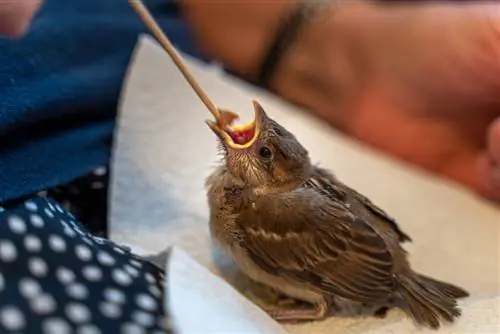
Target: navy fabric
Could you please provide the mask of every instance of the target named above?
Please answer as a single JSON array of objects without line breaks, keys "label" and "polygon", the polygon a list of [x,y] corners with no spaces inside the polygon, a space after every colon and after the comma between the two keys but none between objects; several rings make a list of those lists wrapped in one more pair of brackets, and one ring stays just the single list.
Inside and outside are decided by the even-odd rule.
[{"label": "navy fabric", "polygon": [[135,333],[168,334],[172,332],[169,315],[163,307],[165,295],[163,270],[134,254],[128,249],[108,240],[94,236],[70,213],[62,208],[60,204],[53,200],[36,196],[14,206],[0,207],[0,334],[13,333],[51,334],[62,333],[90,333],[94,334]]},{"label": "navy fabric", "polygon": [[[109,159],[117,105],[123,79],[139,34],[149,32],[126,0],[47,0],[36,17],[28,35],[20,40],[0,39],[0,202],[23,196],[68,182],[91,171],[98,166],[106,164]],[[175,2],[171,0],[145,0],[144,2],[178,48],[189,54],[202,58],[193,45],[187,26],[182,22]]]}]

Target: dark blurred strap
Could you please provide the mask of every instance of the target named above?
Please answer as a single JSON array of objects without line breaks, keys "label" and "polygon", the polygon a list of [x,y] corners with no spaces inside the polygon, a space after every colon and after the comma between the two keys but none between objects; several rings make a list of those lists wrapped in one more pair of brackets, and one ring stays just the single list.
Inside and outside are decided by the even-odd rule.
[{"label": "dark blurred strap", "polygon": [[303,27],[314,15],[316,13],[322,10],[326,6],[338,1],[333,0],[313,1],[298,1],[294,9],[285,17],[277,30],[268,50],[264,57],[259,70],[257,80],[257,84],[265,88],[269,88],[269,83],[281,60],[284,56],[286,52],[295,41]]}]

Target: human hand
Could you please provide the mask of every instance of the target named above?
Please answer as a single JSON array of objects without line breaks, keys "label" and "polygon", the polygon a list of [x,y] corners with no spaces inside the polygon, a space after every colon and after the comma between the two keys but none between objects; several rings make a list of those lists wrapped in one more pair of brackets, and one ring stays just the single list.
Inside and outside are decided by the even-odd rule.
[{"label": "human hand", "polygon": [[354,137],[366,143],[426,169],[458,181],[481,195],[500,201],[500,5],[495,3],[447,4],[378,4],[370,5],[357,3],[340,6],[312,25],[290,51],[272,81],[272,86],[278,93],[299,104],[306,106]]},{"label": "human hand", "polygon": [[41,0],[5,0],[0,2],[0,35],[4,35],[10,37],[19,37],[23,35],[29,27],[32,17],[41,4]]}]

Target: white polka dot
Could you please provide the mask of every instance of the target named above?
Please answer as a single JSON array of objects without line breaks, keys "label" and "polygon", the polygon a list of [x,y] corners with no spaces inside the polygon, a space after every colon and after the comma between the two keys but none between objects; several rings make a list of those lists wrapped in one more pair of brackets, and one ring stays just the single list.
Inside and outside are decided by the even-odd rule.
[{"label": "white polka dot", "polygon": [[30,216],[30,220],[31,224],[35,227],[40,228],[44,226],[44,220],[38,215],[34,214]]},{"label": "white polka dot", "polygon": [[85,233],[84,233],[78,225],[74,221],[70,221],[70,224],[74,231],[81,235],[81,236],[85,236],[87,234]]},{"label": "white polka dot", "polygon": [[46,203],[48,207],[51,211],[55,211],[55,209],[54,205],[50,202],[46,200]]},{"label": "white polka dot", "polygon": [[85,306],[82,304],[73,303],[69,303],[65,308],[67,316],[71,320],[76,323],[81,323],[89,321],[91,315],[89,309]]},{"label": "white polka dot", "polygon": [[65,226],[63,231],[66,235],[70,237],[74,237],[76,236],[76,232],[71,228],[69,226]]},{"label": "white polka dot", "polygon": [[24,205],[27,210],[34,212],[38,210],[37,204],[32,201],[26,201]]},{"label": "white polka dot", "polygon": [[20,280],[18,284],[20,292],[24,297],[29,299],[33,298],[41,293],[41,289],[39,283],[35,280],[31,278],[24,278]]},{"label": "white polka dot", "polygon": [[99,328],[94,325],[88,324],[87,324],[77,328],[76,334],[100,334],[102,333]]},{"label": "white polka dot", "polygon": [[45,208],[44,211],[46,215],[50,218],[54,218],[54,214],[49,208]]},{"label": "white polka dot", "polygon": [[12,306],[6,306],[0,310],[0,321],[7,330],[12,331],[17,331],[23,329],[25,326],[25,318],[23,314],[16,307]]},{"label": "white polka dot", "polygon": [[106,244],[107,242],[107,240],[103,238],[99,237],[96,237],[94,236],[92,237],[95,242],[101,245]]},{"label": "white polka dot", "polygon": [[66,244],[64,240],[64,239],[57,235],[50,235],[48,239],[49,245],[55,252],[62,252],[66,251]]},{"label": "white polka dot", "polygon": [[8,220],[8,225],[10,229],[13,233],[20,234],[22,234],[26,232],[26,225],[23,219],[17,216],[10,216]]},{"label": "white polka dot", "polygon": [[17,250],[14,244],[9,240],[0,240],[0,260],[1,260],[5,262],[11,262],[17,259]]},{"label": "white polka dot", "polygon": [[77,283],[70,283],[66,288],[66,293],[71,297],[75,299],[83,299],[87,298],[88,294],[88,290],[87,289],[83,284]]},{"label": "white polka dot", "polygon": [[121,309],[119,305],[110,303],[108,302],[104,302],[100,303],[99,308],[102,314],[107,317],[110,318],[117,318],[121,316]]},{"label": "white polka dot", "polygon": [[71,282],[75,279],[75,274],[70,270],[64,267],[59,267],[56,271],[56,276],[59,281],[64,284],[67,284]]},{"label": "white polka dot", "polygon": [[106,168],[104,167],[100,167],[96,169],[93,172],[94,175],[98,176],[102,176],[106,174]]},{"label": "white polka dot", "polygon": [[158,298],[161,297],[161,290],[155,285],[151,285],[149,288],[149,292],[154,296]]},{"label": "white polka dot", "polygon": [[0,272],[0,292],[4,289],[5,285],[5,281],[3,276]]},{"label": "white polka dot", "polygon": [[135,300],[137,305],[141,308],[145,310],[150,311],[156,310],[157,306],[157,304],[154,298],[149,295],[145,294],[138,294]]},{"label": "white polka dot", "polygon": [[126,323],[121,326],[121,334],[141,334],[146,333],[144,328],[138,325],[139,324],[130,323]]},{"label": "white polka dot", "polygon": [[38,252],[41,250],[42,246],[42,244],[40,240],[37,236],[31,235],[26,235],[24,239],[24,245],[27,251],[28,250],[30,252]]},{"label": "white polka dot", "polygon": [[43,333],[46,334],[71,334],[72,330],[70,326],[66,320],[59,318],[51,318],[44,320],[42,325]]},{"label": "white polka dot", "polygon": [[46,294],[42,294],[37,296],[36,296],[30,301],[30,305],[34,312],[38,313],[40,315],[46,315],[51,313],[55,311],[56,307],[56,303],[54,299],[51,295]]},{"label": "white polka dot", "polygon": [[63,213],[64,211],[62,207],[58,204],[55,204],[55,208],[58,212]]},{"label": "white polka dot", "polygon": [[115,282],[121,285],[127,285],[131,284],[133,278],[124,271],[120,269],[114,269],[112,273],[112,277]]},{"label": "white polka dot", "polygon": [[128,262],[135,267],[140,269],[141,267],[142,269],[142,263],[136,260],[133,260],[133,259]]},{"label": "white polka dot", "polygon": [[6,210],[4,208],[0,206],[0,213],[4,212]]},{"label": "white polka dot", "polygon": [[104,298],[108,301],[113,303],[117,303],[121,304],[125,303],[126,298],[125,294],[121,291],[117,289],[113,288],[106,288],[104,291]]},{"label": "white polka dot", "polygon": [[71,227],[69,223],[62,219],[60,219],[60,224],[64,227],[69,228]]},{"label": "white polka dot", "polygon": [[121,254],[125,254],[125,252],[122,248],[115,246],[117,247],[113,247],[113,250],[118,253]]},{"label": "white polka dot", "polygon": [[124,267],[125,271],[129,273],[130,275],[134,277],[138,277],[139,276],[139,272],[138,269],[135,268],[129,265],[125,265]]},{"label": "white polka dot", "polygon": [[88,237],[84,236],[80,239],[83,241],[88,245],[91,246],[93,246],[93,242]]},{"label": "white polka dot", "polygon": [[156,280],[154,276],[149,272],[146,272],[145,275],[146,280],[151,284],[156,284]]},{"label": "white polka dot", "polygon": [[114,265],[116,261],[115,260],[109,253],[103,251],[99,251],[99,252],[97,255],[97,260],[103,265],[110,265],[108,266]]},{"label": "white polka dot", "polygon": [[89,281],[94,282],[101,280],[102,276],[102,272],[101,269],[96,266],[92,265],[88,265],[90,266],[85,266],[82,271],[83,276]]},{"label": "white polka dot", "polygon": [[33,275],[37,277],[43,277],[47,275],[48,271],[48,267],[46,263],[43,259],[36,257],[35,258],[31,258],[28,262],[28,268]]},{"label": "white polka dot", "polygon": [[145,327],[149,327],[153,325],[155,321],[155,317],[151,314],[143,311],[134,311],[131,316],[134,322],[140,325]]},{"label": "white polka dot", "polygon": [[80,244],[76,246],[75,247],[75,252],[78,258],[83,261],[87,261],[91,260],[92,256],[92,252],[91,251],[87,246]]}]

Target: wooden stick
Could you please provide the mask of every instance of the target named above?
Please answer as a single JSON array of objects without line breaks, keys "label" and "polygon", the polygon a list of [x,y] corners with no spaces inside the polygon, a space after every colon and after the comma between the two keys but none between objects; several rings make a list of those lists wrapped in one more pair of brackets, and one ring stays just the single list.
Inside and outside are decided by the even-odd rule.
[{"label": "wooden stick", "polygon": [[193,89],[215,118],[218,122],[220,119],[220,113],[218,109],[194,78],[194,77],[183,62],[182,59],[176,51],[172,44],[165,34],[161,29],[146,7],[144,5],[141,0],[129,0],[129,2],[140,17],[169,55]]}]

